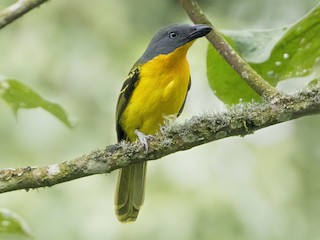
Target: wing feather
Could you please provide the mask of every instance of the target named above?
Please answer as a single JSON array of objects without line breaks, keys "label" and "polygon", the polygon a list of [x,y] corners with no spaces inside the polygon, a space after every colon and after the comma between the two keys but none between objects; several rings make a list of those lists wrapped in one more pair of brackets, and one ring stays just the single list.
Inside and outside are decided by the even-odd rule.
[{"label": "wing feather", "polygon": [[125,133],[120,123],[120,120],[122,115],[130,100],[132,94],[139,81],[140,67],[136,67],[134,66],[130,72],[125,82],[124,82],[120,92],[117,104],[116,111],[116,128],[118,141],[123,140],[127,138]]},{"label": "wing feather", "polygon": [[191,86],[191,76],[189,79],[188,87],[184,101],[177,115],[178,118],[182,112],[184,108],[188,92],[190,90]]}]

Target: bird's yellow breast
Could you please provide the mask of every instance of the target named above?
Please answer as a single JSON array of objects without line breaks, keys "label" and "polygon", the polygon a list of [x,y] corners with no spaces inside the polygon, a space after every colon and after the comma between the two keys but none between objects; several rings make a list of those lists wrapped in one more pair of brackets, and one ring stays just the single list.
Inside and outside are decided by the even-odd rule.
[{"label": "bird's yellow breast", "polygon": [[173,52],[166,55],[159,55],[141,66],[140,69],[139,81],[133,92],[129,102],[123,113],[120,121],[122,126],[130,141],[137,139],[133,131],[136,129],[145,134],[155,134],[163,123],[165,116],[177,114],[181,108],[184,102],[187,93],[190,76],[189,66],[186,57],[187,51],[192,44],[191,42],[179,48],[178,48]]}]

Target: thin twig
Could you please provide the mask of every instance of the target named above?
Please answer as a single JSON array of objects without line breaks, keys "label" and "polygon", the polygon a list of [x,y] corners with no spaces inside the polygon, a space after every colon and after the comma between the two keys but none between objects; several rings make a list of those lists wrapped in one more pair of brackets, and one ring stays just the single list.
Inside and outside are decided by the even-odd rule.
[{"label": "thin twig", "polygon": [[49,1],[47,0],[18,0],[17,2],[0,12],[0,29],[1,29],[15,20],[19,18],[32,9],[39,6],[45,2]]},{"label": "thin twig", "polygon": [[252,133],[256,130],[270,126],[279,123],[314,114],[320,114],[320,87],[302,92],[293,96],[284,96],[274,98],[272,102],[242,104],[236,105],[223,113],[205,115],[193,118],[180,125],[171,123],[162,128],[160,133],[155,136],[150,142],[150,151],[146,154],[143,147],[137,142],[131,144],[123,142],[109,146],[105,149],[97,150],[73,160],[47,166],[35,167],[27,167],[15,169],[6,169],[0,170],[0,193],[23,189],[31,189],[49,186],[79,178],[95,174],[107,173],[119,168],[138,162],[149,160],[154,160],[175,152],[189,149],[196,146],[231,136],[244,136]]},{"label": "thin twig", "polygon": [[213,30],[206,36],[207,38],[213,46],[219,53],[228,63],[246,82],[249,86],[261,96],[267,98],[272,98],[275,96],[280,94],[275,88],[266,81],[241,57],[237,53],[228,43],[221,34],[214,26],[205,15],[198,4],[196,0],[180,0],[181,4],[192,21],[197,24],[207,24],[212,26]]}]

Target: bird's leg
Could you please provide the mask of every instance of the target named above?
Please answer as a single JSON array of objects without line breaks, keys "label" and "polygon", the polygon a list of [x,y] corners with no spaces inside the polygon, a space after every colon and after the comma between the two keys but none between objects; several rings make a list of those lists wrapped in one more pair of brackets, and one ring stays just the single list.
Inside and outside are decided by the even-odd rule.
[{"label": "bird's leg", "polygon": [[137,136],[141,144],[144,146],[146,152],[147,154],[149,149],[148,140],[149,140],[153,138],[153,136],[151,135],[146,135],[138,130],[139,129],[135,129],[134,132]]}]

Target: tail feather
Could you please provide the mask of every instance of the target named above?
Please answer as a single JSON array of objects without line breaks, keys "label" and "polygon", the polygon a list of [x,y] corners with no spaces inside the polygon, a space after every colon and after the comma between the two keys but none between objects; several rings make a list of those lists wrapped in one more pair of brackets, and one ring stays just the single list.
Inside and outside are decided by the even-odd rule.
[{"label": "tail feather", "polygon": [[123,168],[119,171],[117,189],[116,187],[115,203],[115,207],[116,213],[118,220],[122,222],[126,222],[135,221],[138,215],[141,206],[142,206],[144,199],[144,191],[146,168],[146,162],[142,162]]}]

